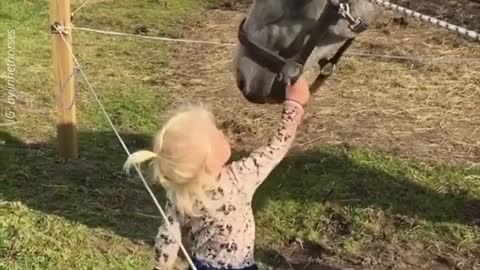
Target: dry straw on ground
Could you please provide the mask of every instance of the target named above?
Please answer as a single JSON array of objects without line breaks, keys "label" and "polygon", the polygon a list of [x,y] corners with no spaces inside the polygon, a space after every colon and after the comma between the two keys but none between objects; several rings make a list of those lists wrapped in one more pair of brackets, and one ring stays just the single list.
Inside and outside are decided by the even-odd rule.
[{"label": "dry straw on ground", "polygon": [[[404,56],[415,55],[422,56],[426,61],[406,61],[375,58],[345,57],[341,62],[336,74],[314,97],[308,107],[308,114],[296,143],[297,147],[308,148],[327,144],[355,146],[394,153],[402,157],[434,164],[459,164],[469,166],[480,162],[480,44],[469,42],[454,34],[409,20],[407,26],[387,20],[360,36],[351,51]],[[248,104],[235,86],[232,62],[234,52],[232,48],[214,47],[206,45],[173,45],[170,50],[171,64],[157,80],[167,86],[171,93],[174,103],[195,100],[206,102],[214,108],[220,124],[232,139],[237,150],[248,150],[263,143],[268,139],[277,123],[279,115],[279,106],[261,106]],[[205,40],[225,42],[236,42],[236,27],[245,14],[237,11],[218,10],[206,13],[199,28],[184,32],[183,36]],[[463,58],[476,59],[476,61],[449,61]]]}]

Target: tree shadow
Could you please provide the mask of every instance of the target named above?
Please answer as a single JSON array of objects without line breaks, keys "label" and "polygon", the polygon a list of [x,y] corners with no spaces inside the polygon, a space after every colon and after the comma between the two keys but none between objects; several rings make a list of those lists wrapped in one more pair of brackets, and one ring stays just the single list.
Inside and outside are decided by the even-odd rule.
[{"label": "tree shadow", "polygon": [[[54,142],[30,144],[22,141],[5,132],[0,132],[0,140],[5,142],[1,147],[0,167],[7,168],[0,173],[0,199],[10,201],[19,201],[31,208],[50,214],[54,214],[93,227],[105,228],[135,241],[146,241],[151,244],[158,227],[162,222],[158,212],[142,184],[136,177],[129,177],[121,170],[126,156],[113,133],[108,131],[89,132],[80,131],[78,135],[80,156],[78,160],[65,162],[58,158]],[[479,199],[470,198],[469,194],[439,193],[414,182],[400,169],[395,175],[374,167],[354,161],[340,151],[325,150],[292,154],[277,167],[255,195],[255,210],[260,211],[268,200],[294,200],[304,202],[327,202],[359,208],[375,206],[401,215],[420,218],[437,222],[452,222],[466,224],[471,221],[465,214],[465,207],[469,205],[480,206]],[[150,147],[152,137],[148,135],[121,133],[131,151]],[[154,191],[162,203],[164,199],[163,190],[158,186],[153,186]]]},{"label": "tree shadow", "polygon": [[[79,155],[78,160],[64,161],[58,157],[55,141],[44,143],[26,143],[5,132],[0,132],[1,150],[0,167],[6,167],[0,174],[0,198],[9,201],[19,201],[31,208],[50,214],[54,214],[93,227],[105,228],[119,235],[127,237],[135,241],[147,241],[150,245],[162,220],[156,208],[141,182],[133,171],[131,178],[121,170],[127,156],[119,144],[114,132],[88,132],[82,131],[78,133]],[[152,137],[147,135],[123,133],[122,137],[131,151],[142,148],[149,147]],[[160,202],[164,202],[164,193],[160,186],[150,185]]]},{"label": "tree shadow", "polygon": [[[473,225],[480,217],[479,212],[475,213],[470,209],[480,209],[480,200],[476,198],[464,187],[460,187],[458,183],[465,175],[457,169],[443,167],[427,170],[405,162],[391,162],[390,158],[369,157],[354,159],[347,153],[360,150],[356,149],[350,150],[328,147],[318,150],[313,150],[293,153],[274,170],[267,181],[260,187],[255,196],[254,206],[257,211],[263,208],[266,202],[270,200],[280,201],[291,200],[310,203],[315,202],[327,203],[354,208],[368,208],[373,207],[383,209],[395,215],[417,218],[433,222],[448,222],[460,224]],[[443,181],[443,187],[452,185],[442,192],[435,190],[428,181]],[[413,174],[419,174],[425,183],[413,179]],[[366,152],[359,155],[368,155]]]},{"label": "tree shadow", "polygon": [[[427,169],[404,161],[394,160],[383,155],[371,155],[358,149],[346,149],[325,147],[320,150],[292,152],[272,173],[256,192],[254,200],[254,209],[257,216],[273,214],[267,211],[272,211],[287,223],[293,223],[299,225],[281,225],[280,230],[288,233],[282,237],[283,245],[275,248],[259,249],[260,257],[279,269],[308,269],[313,270],[358,269],[359,265],[356,257],[348,258],[338,253],[338,249],[332,245],[333,251],[320,245],[301,238],[301,249],[296,244],[297,239],[288,238],[298,234],[308,238],[305,234],[312,233],[311,229],[302,228],[303,219],[311,219],[303,215],[276,212],[280,204],[292,202],[301,205],[288,211],[288,205],[281,209],[287,212],[304,210],[308,213],[317,213],[318,219],[314,222],[318,234],[331,239],[340,239],[352,234],[355,226],[359,225],[355,218],[360,218],[362,223],[366,217],[354,217],[356,212],[368,209],[383,210],[384,219],[373,222],[381,227],[382,233],[387,235],[396,229],[409,231],[414,229],[421,220],[431,223],[453,223],[475,227],[480,225],[480,200],[472,191],[468,190],[469,184],[463,181],[470,176],[480,175],[479,170],[464,171],[460,169],[447,167]],[[309,211],[310,206],[320,211]],[[263,211],[267,204],[272,207]],[[289,232],[296,229],[297,233]]]}]

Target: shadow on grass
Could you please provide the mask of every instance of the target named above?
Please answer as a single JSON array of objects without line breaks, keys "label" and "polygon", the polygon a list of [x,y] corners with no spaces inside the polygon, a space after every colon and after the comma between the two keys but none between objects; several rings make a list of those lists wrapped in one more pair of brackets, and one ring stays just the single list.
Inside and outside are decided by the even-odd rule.
[{"label": "shadow on grass", "polygon": [[[111,230],[117,234],[128,237],[134,240],[151,242],[161,221],[159,214],[144,187],[134,172],[130,178],[122,171],[122,167],[127,157],[114,134],[110,132],[78,132],[79,147],[79,159],[65,162],[58,157],[55,142],[26,144],[4,132],[0,132],[0,140],[5,142],[1,147],[0,167],[7,168],[0,173],[0,198],[9,201],[19,201],[31,208],[50,214],[54,214],[93,227],[98,227]],[[145,135],[129,134],[121,134],[130,150],[140,149],[150,145],[151,137]],[[161,188],[153,185],[153,189],[160,201],[163,201],[163,193]]]},{"label": "shadow on grass", "polygon": [[414,219],[421,219],[431,222],[447,222],[470,225],[479,220],[480,212],[472,213],[471,209],[480,209],[480,200],[474,196],[465,180],[469,175],[480,174],[477,170],[468,172],[452,168],[436,168],[427,170],[414,164],[391,159],[391,157],[367,153],[354,148],[350,150],[327,147],[319,150],[297,153],[292,153],[269,177],[256,193],[255,200],[256,209],[260,209],[269,201],[282,201],[289,200],[305,203],[314,202],[327,203],[355,209],[360,209],[373,207],[385,210],[394,215],[402,216]]},{"label": "shadow on grass", "polygon": [[[0,198],[9,201],[20,201],[29,207],[46,213],[53,214],[93,227],[101,227],[134,240],[151,242],[161,221],[157,210],[137,177],[129,178],[121,170],[126,157],[112,132],[78,132],[80,159],[66,163],[58,159],[54,143],[36,144],[25,143],[4,132],[0,132],[0,140],[5,142],[1,147],[0,165],[5,169],[0,174]],[[392,169],[396,173],[388,172],[371,164],[371,159],[363,163],[351,159],[344,151],[328,150],[292,154],[276,169],[255,195],[255,203],[257,212],[269,200],[291,200],[305,202],[326,202],[358,208],[364,208],[373,206],[389,210],[393,213],[438,222],[446,221],[464,224],[470,222],[465,214],[465,205],[480,205],[478,200],[470,198],[468,194],[439,193],[432,189],[416,183],[411,180],[404,168],[400,167]],[[150,147],[151,136],[135,134],[122,134],[128,147],[132,150]],[[162,190],[158,187],[154,187],[154,192],[162,199]]]}]

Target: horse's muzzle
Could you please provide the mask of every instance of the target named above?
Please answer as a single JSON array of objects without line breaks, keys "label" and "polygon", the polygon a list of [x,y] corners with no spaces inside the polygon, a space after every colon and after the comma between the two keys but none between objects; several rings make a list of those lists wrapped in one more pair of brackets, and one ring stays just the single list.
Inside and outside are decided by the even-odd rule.
[{"label": "horse's muzzle", "polygon": [[237,86],[240,90],[242,94],[249,102],[257,104],[278,104],[284,102],[286,98],[286,85],[282,82],[273,78],[268,80],[255,80],[247,82],[241,79],[237,79]]}]

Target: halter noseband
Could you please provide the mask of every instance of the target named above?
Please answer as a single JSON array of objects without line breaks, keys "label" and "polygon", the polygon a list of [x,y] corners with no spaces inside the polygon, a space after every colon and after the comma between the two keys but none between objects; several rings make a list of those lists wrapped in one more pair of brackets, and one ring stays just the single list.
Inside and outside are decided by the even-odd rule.
[{"label": "halter noseband", "polygon": [[[248,57],[261,66],[267,69],[273,73],[277,74],[277,79],[287,85],[294,84],[303,72],[304,65],[312,53],[316,46],[318,41],[325,37],[329,31],[322,31],[321,35],[315,37],[311,33],[308,41],[303,48],[299,56],[287,59],[267,48],[250,39],[244,27],[246,21],[246,17],[239,25],[238,34],[238,38],[240,42],[246,49],[248,53]],[[351,15],[349,0],[341,0],[337,7],[329,0],[326,5],[322,14],[316,22],[312,32],[325,28],[327,24],[343,18],[349,21],[349,27],[353,32],[358,33],[365,31],[368,28],[361,16],[356,18]],[[347,40],[332,58],[319,60],[322,69],[329,64],[332,65],[332,71],[338,61],[351,44],[354,38]],[[328,78],[332,72],[326,74],[319,74]]]}]

